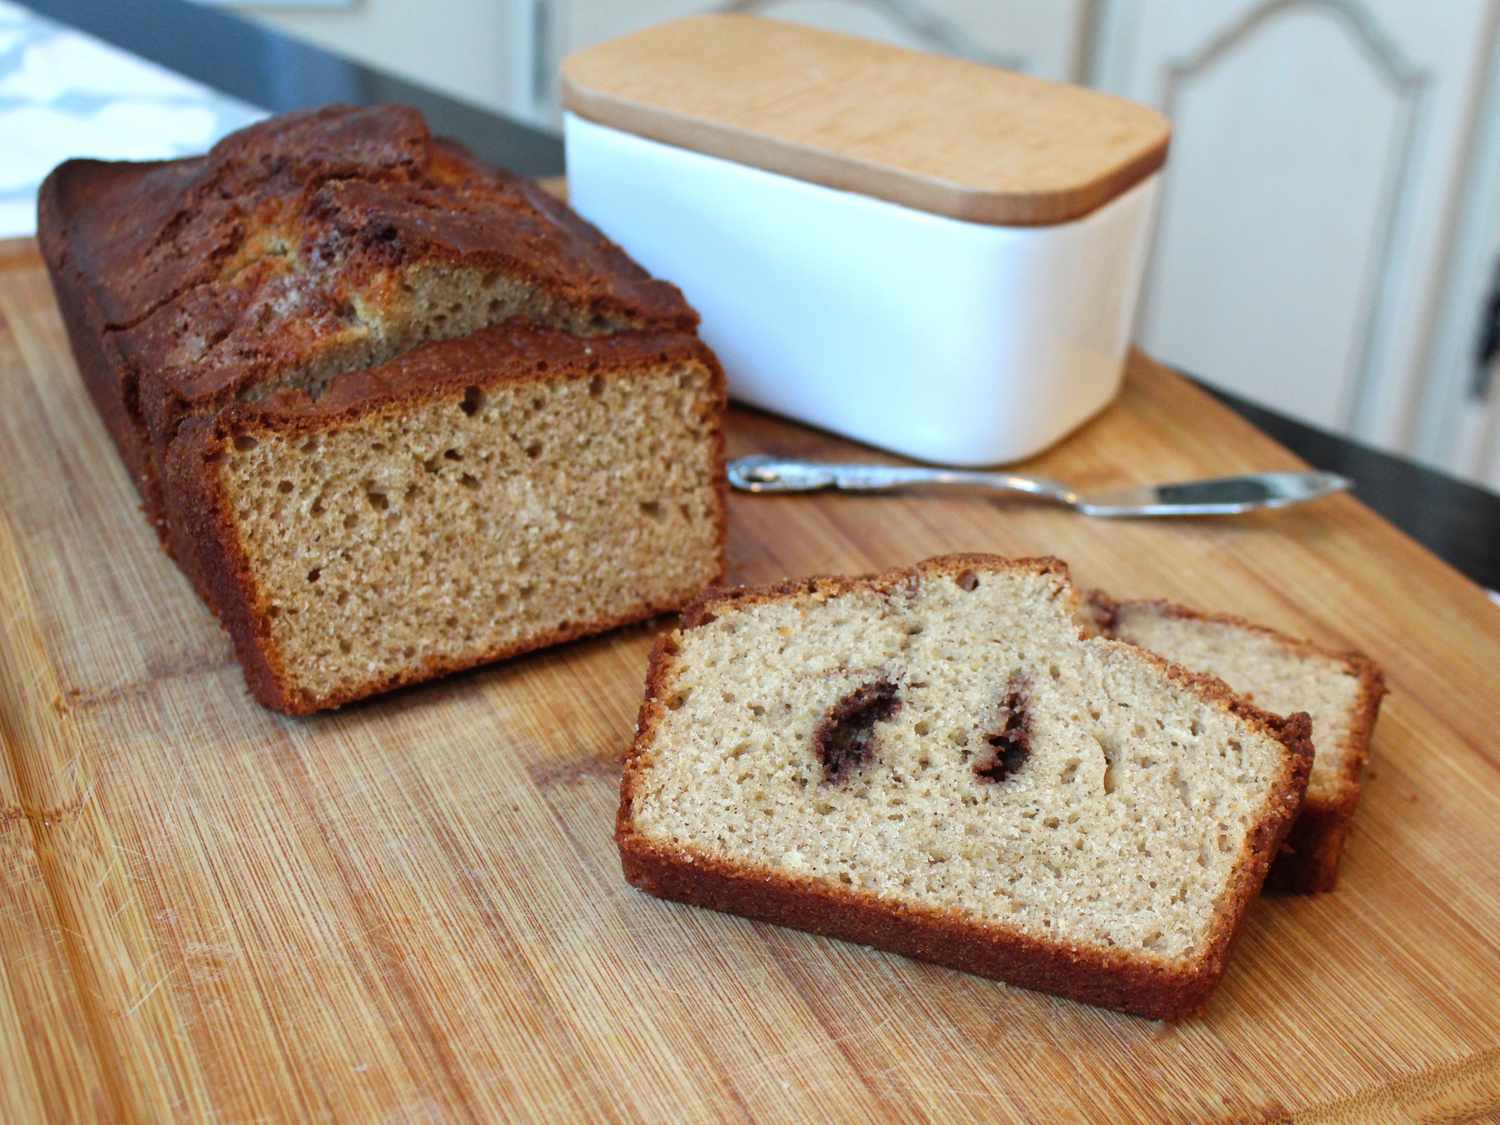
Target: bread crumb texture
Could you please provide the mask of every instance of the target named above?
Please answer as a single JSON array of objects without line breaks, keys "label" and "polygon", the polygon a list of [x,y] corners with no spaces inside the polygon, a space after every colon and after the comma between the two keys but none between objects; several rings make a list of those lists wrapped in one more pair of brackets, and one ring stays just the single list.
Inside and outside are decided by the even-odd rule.
[{"label": "bread crumb texture", "polygon": [[[1128,645],[1078,634],[1070,585],[1058,573],[1021,567],[943,573],[920,569],[902,581],[708,604],[701,624],[681,631],[660,692],[655,731],[630,767],[628,830],[652,845],[969,917],[1049,941],[1119,951],[1171,966],[1201,957],[1234,891],[1248,841],[1286,785],[1288,750],[1268,728],[1232,712],[1221,698]],[[837,768],[828,764],[829,723],[856,724],[837,738]]]},{"label": "bread crumb texture", "polygon": [[278,663],[298,694],[315,702],[363,694],[370,685],[417,678],[426,666],[462,667],[545,635],[583,631],[676,604],[718,576],[717,445],[714,440],[719,394],[706,364],[686,361],[660,364],[641,373],[474,385],[434,399],[359,413],[346,424],[308,431],[282,427],[244,430],[230,441],[218,470]]},{"label": "bread crumb texture", "polygon": [[1165,611],[1156,602],[1122,603],[1117,610],[1113,634],[1192,669],[1218,677],[1258,707],[1283,716],[1302,710],[1310,715],[1316,755],[1309,778],[1308,799],[1331,800],[1343,794],[1351,753],[1363,750],[1355,744],[1351,725],[1363,715],[1364,682],[1359,668],[1348,659],[1232,622]]}]

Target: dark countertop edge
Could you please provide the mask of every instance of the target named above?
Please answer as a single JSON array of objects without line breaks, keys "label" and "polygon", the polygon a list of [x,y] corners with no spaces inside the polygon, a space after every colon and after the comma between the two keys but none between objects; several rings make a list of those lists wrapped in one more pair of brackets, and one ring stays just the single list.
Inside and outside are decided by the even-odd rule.
[{"label": "dark countertop edge", "polygon": [[[224,12],[177,0],[39,0],[31,5],[39,14],[76,28],[232,96],[276,113],[333,102],[399,102],[420,108],[435,132],[460,140],[482,158],[530,176],[560,175],[565,167],[560,137],[360,64]],[[1316,429],[1194,379],[1218,399],[1314,467],[1351,477],[1357,498],[1480,585],[1500,591],[1500,496],[1410,461]]]},{"label": "dark countertop edge", "polygon": [[1412,461],[1318,429],[1218,389],[1194,377],[1193,381],[1284,447],[1318,469],[1339,473],[1355,481],[1354,496],[1474,581],[1492,590],[1500,590],[1500,496]]}]

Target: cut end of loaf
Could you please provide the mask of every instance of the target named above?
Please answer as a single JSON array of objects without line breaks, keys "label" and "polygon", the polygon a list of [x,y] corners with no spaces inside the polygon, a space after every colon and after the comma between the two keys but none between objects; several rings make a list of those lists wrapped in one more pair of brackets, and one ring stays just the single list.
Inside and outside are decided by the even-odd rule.
[{"label": "cut end of loaf", "polygon": [[548,335],[548,357],[516,372],[523,352],[512,338],[489,371],[475,342],[444,346],[429,366],[417,352],[402,372],[352,375],[358,386],[334,385],[317,405],[291,402],[229,412],[217,428],[204,466],[219,506],[224,565],[240,573],[227,592],[245,603],[225,608],[258,697],[293,713],[317,710],[675,608],[722,573],[721,377],[703,348],[680,341],[657,353],[638,340],[586,343]]},{"label": "cut end of loaf", "polygon": [[[617,834],[627,875],[653,893],[840,936],[1138,1014],[1174,1016],[1198,1005],[1222,973],[1229,942],[1301,800],[1309,758],[1298,728],[1244,706],[1221,686],[1117,641],[1080,638],[1066,570],[1053,561],[955,557],[868,579],[821,579],[765,591],[736,591],[701,599],[655,654],[639,732],[625,771]],[[837,769],[829,766],[829,730],[843,726]]]}]

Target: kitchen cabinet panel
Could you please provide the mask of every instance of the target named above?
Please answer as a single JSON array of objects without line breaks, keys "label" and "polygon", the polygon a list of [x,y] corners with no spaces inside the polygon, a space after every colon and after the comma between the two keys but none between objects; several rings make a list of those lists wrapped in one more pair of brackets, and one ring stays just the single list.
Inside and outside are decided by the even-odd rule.
[{"label": "kitchen cabinet panel", "polygon": [[1452,0],[1440,5],[1413,5],[1397,0],[1266,0],[1215,5],[1139,0],[1111,4],[1101,29],[1096,77],[1103,86],[1166,110],[1176,126],[1157,239],[1140,321],[1142,343],[1167,360],[1264,405],[1392,449],[1408,449],[1413,439],[1468,144],[1496,11],[1492,0]]}]

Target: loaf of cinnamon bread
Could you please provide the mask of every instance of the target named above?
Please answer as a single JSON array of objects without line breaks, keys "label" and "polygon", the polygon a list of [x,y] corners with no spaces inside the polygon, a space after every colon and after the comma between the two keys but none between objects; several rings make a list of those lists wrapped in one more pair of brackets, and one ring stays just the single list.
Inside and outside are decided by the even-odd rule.
[{"label": "loaf of cinnamon bread", "polygon": [[[414,109],[333,107],[275,118],[228,137],[202,158],[140,164],[71,160],[52,172],[39,197],[39,236],[80,371],[167,548],[230,627],[256,695],[269,705],[302,712],[674,607],[722,570],[721,372],[695,335],[697,317],[674,286],[650,277],[596,230],[527,180],[482,164],[457,145],[432,137]],[[308,586],[292,595],[291,574]]]}]

